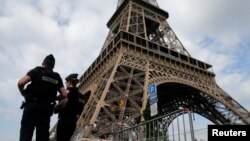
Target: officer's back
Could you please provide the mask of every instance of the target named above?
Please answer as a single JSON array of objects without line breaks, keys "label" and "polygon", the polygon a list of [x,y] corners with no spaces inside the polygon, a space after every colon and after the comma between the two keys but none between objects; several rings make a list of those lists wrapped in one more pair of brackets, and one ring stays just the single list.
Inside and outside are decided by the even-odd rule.
[{"label": "officer's back", "polygon": [[[19,90],[26,100],[26,105],[22,106],[23,110],[23,114],[21,124],[20,137],[20,141],[31,141],[33,134],[35,128],[36,130],[36,141],[48,141],[49,137],[50,118],[53,112],[54,104],[56,96],[58,90],[64,99],[54,107],[59,108],[63,108],[67,102],[66,93],[62,80],[59,74],[53,71],[54,66],[55,62],[54,56],[51,54],[47,56],[43,61],[42,66],[37,66],[31,70],[18,81],[18,86]],[[27,87],[25,88],[26,83]]]}]

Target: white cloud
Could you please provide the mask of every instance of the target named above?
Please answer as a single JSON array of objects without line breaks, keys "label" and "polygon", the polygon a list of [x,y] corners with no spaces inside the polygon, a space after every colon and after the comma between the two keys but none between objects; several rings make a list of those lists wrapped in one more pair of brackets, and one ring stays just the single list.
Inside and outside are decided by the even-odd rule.
[{"label": "white cloud", "polygon": [[[170,18],[169,16],[168,22],[191,55],[200,60],[202,60],[212,65],[216,76],[217,83],[231,95],[234,97],[244,105],[248,105],[245,99],[249,99],[248,85],[250,87],[249,78],[249,73],[247,65],[249,60],[241,60],[244,59],[249,59],[249,49],[248,50],[250,31],[248,27],[250,23],[247,13],[250,12],[249,6],[249,2],[246,0],[240,2],[232,0],[219,0],[221,1],[213,0],[208,1],[192,0],[158,0],[158,2],[163,9],[169,12]],[[237,66],[244,66],[241,68],[235,66]],[[246,39],[248,43],[245,45]],[[239,46],[240,44],[244,45]]]}]

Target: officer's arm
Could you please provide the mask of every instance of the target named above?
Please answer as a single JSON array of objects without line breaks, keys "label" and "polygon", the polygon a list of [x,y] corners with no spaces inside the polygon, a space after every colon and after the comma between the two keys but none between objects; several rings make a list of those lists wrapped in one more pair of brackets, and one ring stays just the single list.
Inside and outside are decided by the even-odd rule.
[{"label": "officer's arm", "polygon": [[25,95],[25,88],[24,88],[27,83],[31,81],[31,80],[30,76],[26,75],[22,77],[18,82],[18,88],[20,92],[24,97]]},{"label": "officer's arm", "polygon": [[61,87],[59,90],[59,92],[62,98],[61,99],[57,105],[55,105],[55,109],[60,109],[64,108],[68,101],[66,91],[64,87]]}]

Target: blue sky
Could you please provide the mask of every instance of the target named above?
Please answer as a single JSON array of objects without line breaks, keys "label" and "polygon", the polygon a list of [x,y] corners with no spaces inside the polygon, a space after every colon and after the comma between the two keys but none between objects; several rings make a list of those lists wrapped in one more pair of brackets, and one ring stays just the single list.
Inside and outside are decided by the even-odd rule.
[{"label": "blue sky", "polygon": [[[44,57],[52,52],[56,59],[56,64],[55,71],[59,72],[64,79],[71,72],[82,74],[85,71],[98,55],[100,51],[108,32],[106,24],[116,9],[117,0],[93,0],[89,1],[77,0],[17,0],[0,0],[0,79],[0,141],[14,141],[18,140],[22,111],[19,107],[23,99],[17,89],[17,81],[22,76],[30,69],[41,64]],[[247,109],[250,110],[250,47],[250,20],[249,16],[250,10],[250,1],[246,0],[209,0],[204,1],[198,0],[158,0],[159,7],[169,12],[169,16],[168,22],[184,46],[193,57],[211,64],[216,75],[216,82],[237,101]],[[55,115],[52,119],[52,124],[56,121]]]}]

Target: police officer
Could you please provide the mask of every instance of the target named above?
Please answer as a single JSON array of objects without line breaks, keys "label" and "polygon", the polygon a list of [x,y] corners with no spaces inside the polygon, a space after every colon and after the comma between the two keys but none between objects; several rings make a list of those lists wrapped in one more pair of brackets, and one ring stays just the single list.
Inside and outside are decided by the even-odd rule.
[{"label": "police officer", "polygon": [[69,75],[65,78],[66,82],[66,85],[68,93],[67,94],[68,101],[65,107],[62,109],[58,111],[58,118],[59,118],[57,126],[57,141],[69,141],[76,127],[77,118],[81,113],[83,109],[84,104],[86,103],[86,99],[83,99],[83,97],[76,86],[79,81],[77,78],[78,74],[74,73]]},{"label": "police officer", "polygon": [[[55,57],[51,54],[46,56],[42,63],[42,66],[37,66],[31,70],[18,81],[18,87],[20,92],[24,97],[26,101],[23,112],[21,123],[20,136],[19,141],[31,141],[33,136],[34,129],[36,129],[36,141],[48,141],[49,139],[50,118],[53,113],[54,107],[58,109],[62,108],[67,104],[66,91],[61,78],[59,74],[53,71],[55,63]],[[58,91],[63,98],[57,105],[54,104]]]}]

